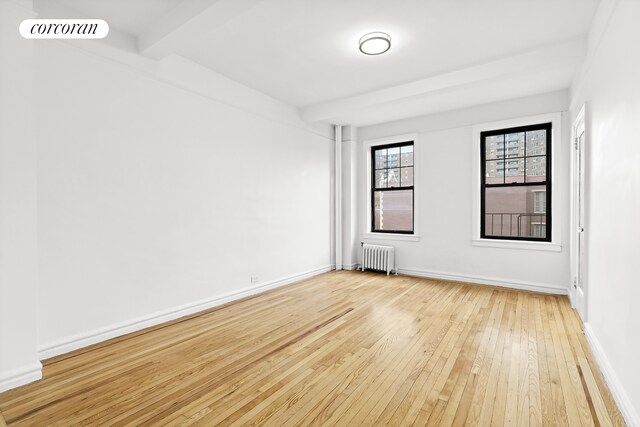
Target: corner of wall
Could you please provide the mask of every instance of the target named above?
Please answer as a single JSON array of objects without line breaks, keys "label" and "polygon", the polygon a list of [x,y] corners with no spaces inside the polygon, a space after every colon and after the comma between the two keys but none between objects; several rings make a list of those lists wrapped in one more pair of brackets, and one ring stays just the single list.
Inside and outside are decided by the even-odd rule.
[{"label": "corner of wall", "polygon": [[2,346],[0,357],[0,392],[40,379],[42,367],[37,358],[37,228],[37,193],[36,142],[32,115],[27,113],[35,97],[33,75],[33,42],[22,38],[16,30],[20,21],[34,17],[28,2],[1,1],[0,6],[0,114],[0,312],[0,342]]}]

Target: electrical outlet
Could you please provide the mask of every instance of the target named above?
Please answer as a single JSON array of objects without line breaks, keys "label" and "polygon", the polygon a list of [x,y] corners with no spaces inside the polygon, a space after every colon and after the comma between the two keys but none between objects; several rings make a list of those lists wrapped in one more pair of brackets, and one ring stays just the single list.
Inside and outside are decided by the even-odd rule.
[{"label": "electrical outlet", "polygon": [[254,284],[259,282],[259,277],[257,276],[251,276],[251,283]]}]

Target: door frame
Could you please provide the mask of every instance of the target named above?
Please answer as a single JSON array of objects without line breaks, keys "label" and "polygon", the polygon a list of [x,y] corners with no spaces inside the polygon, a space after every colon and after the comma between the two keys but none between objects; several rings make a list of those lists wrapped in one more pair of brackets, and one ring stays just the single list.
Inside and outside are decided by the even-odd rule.
[{"label": "door frame", "polygon": [[[572,126],[571,151],[571,216],[570,220],[571,226],[571,242],[570,249],[571,275],[569,295],[572,305],[578,312],[583,322],[587,322],[587,298],[588,286],[587,269],[585,263],[587,256],[587,248],[585,244],[587,239],[585,202],[586,186],[585,160],[586,148],[588,144],[588,135],[585,122],[586,105],[583,104]],[[582,271],[582,298],[578,298],[577,288],[578,272],[579,267]],[[581,254],[578,248],[579,228],[580,225],[586,230],[582,232],[582,261],[580,258]],[[582,133],[584,136],[582,144],[578,144],[578,138]],[[579,182],[582,188],[582,200],[580,197]],[[581,225],[578,216],[582,211],[582,221]],[[579,166],[583,169],[580,175]]]}]

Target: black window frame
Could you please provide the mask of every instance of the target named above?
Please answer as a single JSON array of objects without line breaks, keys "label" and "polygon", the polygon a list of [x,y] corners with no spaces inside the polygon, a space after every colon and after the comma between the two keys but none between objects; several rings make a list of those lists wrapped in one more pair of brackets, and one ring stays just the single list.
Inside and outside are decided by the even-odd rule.
[{"label": "black window frame", "polygon": [[[381,145],[375,145],[371,147],[371,158],[370,163],[371,175],[370,198],[371,224],[371,233],[382,233],[415,235],[415,141],[409,140],[407,141]],[[409,146],[414,147],[413,167],[414,175],[414,185],[408,186],[401,186],[388,188],[380,188],[376,187],[376,181],[375,177],[376,171],[382,169],[376,169],[375,160],[375,152],[379,150]],[[375,228],[375,192],[378,191],[402,191],[411,190],[412,198],[412,225],[411,230],[379,230]],[[400,151],[398,168],[402,170],[401,161],[401,148]],[[387,169],[396,169],[394,168],[384,168]]]},{"label": "black window frame", "polygon": [[[481,196],[480,223],[480,235],[481,239],[522,241],[541,242],[552,242],[552,177],[551,173],[552,157],[552,122],[517,127],[498,129],[481,132],[480,137],[480,147],[481,179],[480,190]],[[545,214],[546,237],[540,238],[536,237],[506,236],[486,235],[486,213],[485,209],[486,189],[491,188],[527,187],[530,186],[544,186],[546,191],[546,216]],[[506,177],[507,159],[516,160],[524,159],[525,169],[524,178],[524,182],[518,183],[486,184],[486,141],[487,137],[499,135],[504,135],[525,132],[525,137],[524,156],[507,158],[506,155],[506,146],[504,159]],[[526,132],[535,131],[538,130],[546,130],[546,144],[545,155],[537,155],[527,156],[526,145]],[[545,181],[526,182],[526,159],[532,157],[546,157],[545,177]]]}]

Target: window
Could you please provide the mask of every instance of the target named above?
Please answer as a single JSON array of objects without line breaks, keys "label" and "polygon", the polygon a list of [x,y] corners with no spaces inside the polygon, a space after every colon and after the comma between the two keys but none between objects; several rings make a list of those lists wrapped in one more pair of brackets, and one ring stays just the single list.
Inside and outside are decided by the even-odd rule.
[{"label": "window", "polygon": [[371,218],[372,222],[371,227],[371,232],[413,234],[414,227],[414,158],[413,141],[371,147],[371,153]]},{"label": "window", "polygon": [[546,191],[544,190],[534,190],[534,212],[537,213],[542,213],[546,212]]},{"label": "window", "polygon": [[544,236],[546,232],[546,228],[545,224],[537,223],[533,223],[532,226],[532,236],[535,237],[544,237]]},{"label": "window", "polygon": [[480,133],[481,145],[481,238],[511,240],[551,241],[551,123],[530,126],[489,131]]}]

